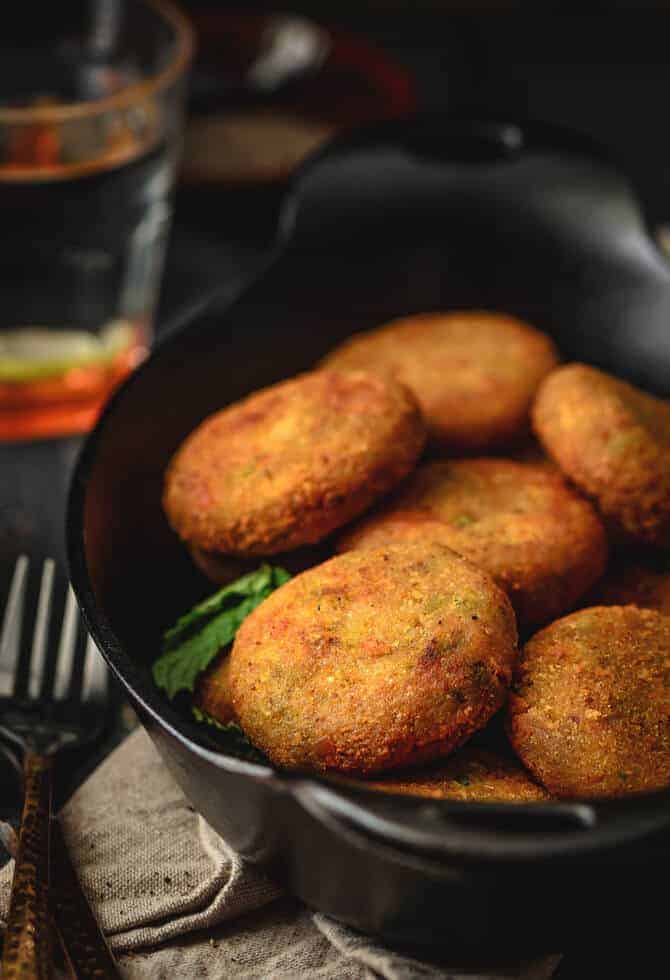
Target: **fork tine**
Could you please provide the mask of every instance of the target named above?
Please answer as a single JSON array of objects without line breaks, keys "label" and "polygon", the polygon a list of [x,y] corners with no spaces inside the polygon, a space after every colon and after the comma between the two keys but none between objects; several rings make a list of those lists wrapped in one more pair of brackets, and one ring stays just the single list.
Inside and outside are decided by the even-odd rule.
[{"label": "fork tine", "polygon": [[28,688],[29,698],[39,698],[44,679],[52,604],[53,586],[55,567],[54,559],[46,559],[43,564],[39,595],[32,641],[30,664],[30,676]]},{"label": "fork tine", "polygon": [[82,685],[82,701],[103,701],[107,698],[109,682],[109,673],[106,663],[90,635],[87,639]]},{"label": "fork tine", "polygon": [[21,555],[16,562],[9,594],[4,613],[2,628],[0,635],[0,694],[10,694],[12,687],[13,679],[15,675],[20,648],[23,613],[29,564],[29,558],[25,555]]},{"label": "fork tine", "polygon": [[70,585],[68,588],[64,615],[57,654],[56,670],[53,695],[55,700],[64,700],[68,695],[72,679],[79,624],[79,615],[76,598]]}]

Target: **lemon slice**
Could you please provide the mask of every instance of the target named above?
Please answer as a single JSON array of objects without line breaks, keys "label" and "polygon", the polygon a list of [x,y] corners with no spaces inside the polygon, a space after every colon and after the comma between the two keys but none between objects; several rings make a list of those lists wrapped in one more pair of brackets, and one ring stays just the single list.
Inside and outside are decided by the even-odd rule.
[{"label": "lemon slice", "polygon": [[126,320],[117,320],[109,323],[107,327],[97,335],[83,331],[37,327],[14,328],[0,331],[0,382],[23,383],[61,375],[73,369],[96,365],[105,365],[131,344],[133,337],[133,326]]}]

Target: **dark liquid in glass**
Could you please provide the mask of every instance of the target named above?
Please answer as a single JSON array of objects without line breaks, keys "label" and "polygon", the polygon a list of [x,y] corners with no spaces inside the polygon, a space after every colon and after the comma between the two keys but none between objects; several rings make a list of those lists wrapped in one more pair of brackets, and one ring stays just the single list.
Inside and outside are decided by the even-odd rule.
[{"label": "dark liquid in glass", "polygon": [[[53,124],[39,116],[22,126],[0,126],[0,212],[4,229],[0,241],[0,439],[78,431],[89,427],[109,392],[143,355],[158,285],[169,218],[174,156],[166,139],[158,139],[159,106],[148,104]],[[57,57],[44,66],[37,89],[33,78],[32,94],[1,87],[11,74],[0,50],[0,105],[53,105],[63,100],[100,97],[105,84],[109,92],[128,83],[127,73],[108,65],[70,64]]]}]

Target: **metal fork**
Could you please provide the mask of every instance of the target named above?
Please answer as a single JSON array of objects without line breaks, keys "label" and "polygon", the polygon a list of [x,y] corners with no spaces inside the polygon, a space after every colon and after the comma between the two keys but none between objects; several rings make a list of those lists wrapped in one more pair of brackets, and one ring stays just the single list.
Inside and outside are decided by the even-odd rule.
[{"label": "metal fork", "polygon": [[[2,963],[2,980],[25,980],[52,976],[52,947],[49,900],[51,802],[54,761],[61,750],[83,744],[98,736],[104,723],[109,692],[107,669],[91,638],[85,634],[72,588],[67,589],[59,632],[54,610],[56,564],[49,558],[43,563],[32,634],[25,628],[30,595],[28,558],[24,554],[16,562],[0,636],[0,737],[21,752],[23,764],[24,802]],[[98,971],[92,970],[85,975],[117,976],[110,954],[105,952],[101,935],[93,937],[89,934],[78,938],[75,955],[89,960]]]}]

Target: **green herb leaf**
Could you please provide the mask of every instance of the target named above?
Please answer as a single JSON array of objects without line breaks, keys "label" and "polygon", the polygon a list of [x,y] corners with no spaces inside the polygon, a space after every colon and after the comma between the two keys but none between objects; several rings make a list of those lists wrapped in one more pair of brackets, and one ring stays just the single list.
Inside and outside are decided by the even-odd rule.
[{"label": "green herb leaf", "polygon": [[220,590],[179,618],[176,624],[164,634],[162,655],[153,665],[153,681],[172,699],[181,689],[193,692],[197,678],[205,670],[220,651],[231,643],[241,623],[271,593],[290,579],[290,575],[283,568],[263,564],[259,569],[244,576]]},{"label": "green herb leaf", "polygon": [[241,599],[261,594],[265,596],[289,580],[291,576],[284,569],[264,563],[256,570],[241,577],[218,591],[194,607],[187,613],[179,618],[174,626],[165,632],[164,639],[164,647],[173,648],[198,624],[216,614],[232,607]]},{"label": "green herb leaf", "polygon": [[[192,713],[195,720],[200,723],[205,723],[210,725],[220,731],[224,731],[229,727],[220,722],[210,714],[194,704],[192,707]],[[238,728],[240,727],[234,724],[236,723],[229,723]]]},{"label": "green herb leaf", "polygon": [[208,713],[194,704],[192,710],[195,720],[209,725],[216,729],[218,738],[226,749],[251,761],[262,762],[267,762],[267,758],[251,743],[242,730],[235,722],[230,722],[224,725]]},{"label": "green herb leaf", "polygon": [[464,514],[458,516],[451,521],[452,525],[457,528],[461,528],[466,527],[474,523],[474,518],[468,515]]}]

